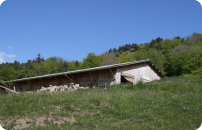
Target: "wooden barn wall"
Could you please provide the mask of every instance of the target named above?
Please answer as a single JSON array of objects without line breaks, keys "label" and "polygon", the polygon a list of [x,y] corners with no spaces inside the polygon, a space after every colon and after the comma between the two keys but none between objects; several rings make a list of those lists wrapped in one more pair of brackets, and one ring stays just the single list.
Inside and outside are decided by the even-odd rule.
[{"label": "wooden barn wall", "polygon": [[[91,81],[96,87],[97,85],[98,80],[103,79],[112,79],[114,74],[115,75],[117,70],[115,69],[117,68],[112,68],[111,71],[112,69],[113,75],[110,70],[111,69],[98,70],[95,71],[85,72],[70,74],[66,75],[70,78],[68,78],[64,75],[57,76],[53,77],[43,78],[30,80],[24,81],[15,82],[16,89],[17,88],[18,88],[22,91],[24,86],[27,85],[31,85],[31,90],[36,87],[49,87],[49,83],[52,82],[57,82],[59,87],[59,85],[66,85],[72,83],[72,81],[70,79],[74,80],[76,83],[81,85],[81,79],[84,78],[89,78],[89,76],[92,80]],[[114,84],[116,83],[115,80],[110,84]],[[13,87],[12,88],[13,90]]]},{"label": "wooden barn wall", "polygon": [[137,83],[141,78],[145,79],[149,81],[157,80],[160,79],[159,75],[150,67],[148,63],[143,63],[139,64],[131,65],[119,67],[117,68],[116,79],[116,84],[122,83],[121,82],[121,72],[133,75],[135,76],[135,83]]}]

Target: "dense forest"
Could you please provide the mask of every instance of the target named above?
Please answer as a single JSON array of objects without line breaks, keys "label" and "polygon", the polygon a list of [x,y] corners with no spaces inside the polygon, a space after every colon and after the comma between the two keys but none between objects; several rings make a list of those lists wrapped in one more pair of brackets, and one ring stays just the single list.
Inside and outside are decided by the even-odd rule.
[{"label": "dense forest", "polygon": [[63,72],[95,67],[113,64],[120,63],[136,61],[140,60],[149,59],[167,76],[175,76],[185,74],[190,74],[195,75],[202,74],[202,34],[194,33],[192,35],[185,38],[177,37],[170,39],[164,39],[159,37],[150,41],[152,42],[141,44],[126,44],[117,48],[110,49],[104,53],[100,55],[95,55],[95,53],[89,53],[86,58],[83,59],[83,62],[75,61],[68,61],[64,60],[60,57],[50,57],[45,60],[39,53],[36,58],[32,60],[27,60],[26,64],[15,60],[13,63],[4,63],[0,64],[0,81],[6,81],[10,80],[30,77],[48,74]]}]

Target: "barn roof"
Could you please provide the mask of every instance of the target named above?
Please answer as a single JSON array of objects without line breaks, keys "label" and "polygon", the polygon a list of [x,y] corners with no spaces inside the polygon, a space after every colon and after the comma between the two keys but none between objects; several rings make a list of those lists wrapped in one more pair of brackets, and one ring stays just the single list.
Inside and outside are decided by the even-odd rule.
[{"label": "barn roof", "polygon": [[130,65],[144,63],[148,63],[153,69],[160,77],[165,77],[165,76],[152,62],[148,59],[144,60],[142,60],[131,62],[116,64],[109,65],[105,66],[103,66],[92,68],[85,69],[72,71],[65,72],[52,74],[45,75],[32,77],[19,79],[14,80],[10,81],[6,81],[2,83],[15,82],[29,80],[41,78],[51,77],[54,76],[58,76],[68,74],[78,73],[92,71],[100,70],[105,69],[113,68],[117,67]]}]

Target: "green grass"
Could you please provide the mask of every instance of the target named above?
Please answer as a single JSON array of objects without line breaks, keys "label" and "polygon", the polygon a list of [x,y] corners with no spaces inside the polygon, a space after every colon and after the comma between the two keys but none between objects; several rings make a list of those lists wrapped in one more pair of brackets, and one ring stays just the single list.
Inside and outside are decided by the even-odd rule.
[{"label": "green grass", "polygon": [[[0,95],[0,122],[4,123],[4,128],[8,129],[13,129],[18,124],[17,119],[27,117],[31,119],[31,121],[25,121],[28,126],[24,129],[93,129],[124,129],[147,130],[160,129],[171,130],[175,129],[192,130],[196,129],[201,125],[202,121],[202,76],[191,76],[183,76],[167,78],[145,84],[141,83],[134,85],[127,85],[119,84],[121,85],[108,86],[106,90],[102,89],[93,89],[85,90],[69,91],[62,93],[22,93],[18,95],[14,94],[4,95]],[[71,122],[67,121],[59,125],[53,122],[60,118],[66,118],[75,120]],[[44,122],[44,126],[37,125],[37,118],[42,117],[48,118]],[[7,121],[13,121],[9,123],[5,125]],[[49,116],[52,120],[48,120]],[[59,106],[59,109],[55,108]]]}]

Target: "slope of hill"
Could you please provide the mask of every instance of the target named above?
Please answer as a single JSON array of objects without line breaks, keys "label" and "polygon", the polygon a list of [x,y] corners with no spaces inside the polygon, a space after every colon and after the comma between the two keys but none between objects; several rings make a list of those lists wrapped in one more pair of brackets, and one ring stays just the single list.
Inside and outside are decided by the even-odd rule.
[{"label": "slope of hill", "polygon": [[202,75],[197,76],[183,75],[184,76],[166,78],[149,83],[144,84],[140,82],[136,85],[126,85],[122,84],[118,85],[110,86],[106,89],[94,89],[73,91],[69,91],[62,93],[41,93],[25,92],[20,94],[0,95],[0,124],[7,129],[56,129],[137,129],[184,129],[189,130],[197,129],[202,122]]}]

